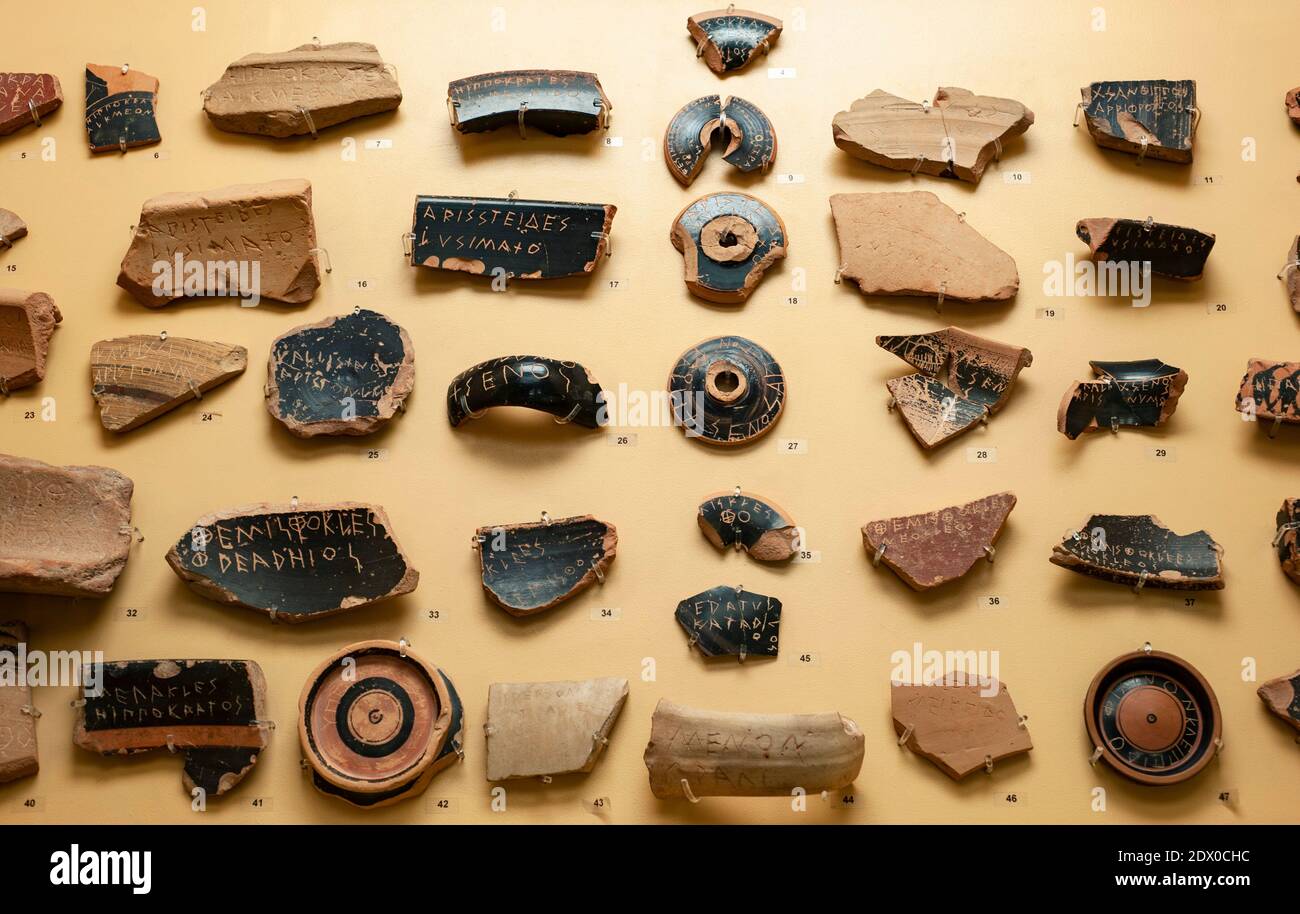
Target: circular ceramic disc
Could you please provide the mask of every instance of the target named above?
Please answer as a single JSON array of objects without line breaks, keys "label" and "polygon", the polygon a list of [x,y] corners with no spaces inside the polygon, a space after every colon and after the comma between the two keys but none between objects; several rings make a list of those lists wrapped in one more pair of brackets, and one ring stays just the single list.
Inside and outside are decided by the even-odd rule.
[{"label": "circular ceramic disc", "polygon": [[734,445],[756,439],[770,430],[781,414],[786,397],[786,381],[781,367],[767,351],[754,342],[740,336],[723,336],[703,341],[685,352],[674,367],[669,380],[669,390],[675,418],[688,435],[713,444]]},{"label": "circular ceramic disc", "polygon": [[784,224],[775,211],[758,198],[738,192],[725,192],[701,197],[683,209],[674,222],[670,238],[675,248],[683,254],[685,265],[685,281],[692,294],[716,303],[733,304],[745,301],[760,281],[769,266],[786,255],[787,240]]},{"label": "circular ceramic disc", "polygon": [[1214,758],[1221,741],[1222,727],[1217,699],[1207,681],[1194,667],[1177,657],[1159,652],[1138,651],[1113,660],[1093,679],[1085,703],[1085,720],[1090,737],[1103,752],[1102,757],[1112,768],[1131,780],[1150,785],[1181,783],[1199,773]]}]

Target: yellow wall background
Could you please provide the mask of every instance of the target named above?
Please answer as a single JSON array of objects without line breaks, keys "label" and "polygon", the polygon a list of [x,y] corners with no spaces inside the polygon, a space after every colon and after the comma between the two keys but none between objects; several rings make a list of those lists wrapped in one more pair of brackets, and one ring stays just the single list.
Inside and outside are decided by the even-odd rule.
[{"label": "yellow wall background", "polygon": [[[27,619],[34,649],[102,649],[107,658],[249,657],[264,666],[277,733],[255,771],[231,794],[192,814],[175,758],[100,759],[71,745],[73,688],[39,689],[41,774],[0,788],[2,822],[1287,822],[1300,812],[1300,750],[1242,677],[1243,658],[1256,658],[1260,681],[1300,667],[1300,604],[1270,549],[1275,510],[1295,488],[1300,436],[1286,429],[1272,442],[1232,410],[1247,358],[1300,359],[1300,333],[1275,275],[1294,235],[1300,138],[1283,113],[1283,94],[1300,80],[1293,45],[1300,14],[1291,3],[1142,2],[804,3],[804,30],[786,0],[763,8],[787,24],[769,59],[722,81],[695,58],[684,20],[701,5],[678,2],[384,2],[210,0],[205,31],[192,31],[192,2],[49,2],[8,12],[5,69],[56,72],[66,105],[42,127],[0,140],[0,203],[28,221],[31,235],[0,257],[3,284],[51,293],[64,313],[44,383],[0,403],[0,451],[57,463],[108,464],[135,479],[134,519],[144,534],[112,596],[101,603],[0,595],[0,616]],[[383,504],[423,579],[416,593],[371,609],[295,628],[197,598],[164,565],[166,548],[207,510],[296,496],[306,500],[358,499]],[[582,361],[607,388],[661,389],[678,354],[701,338],[738,332],[767,346],[788,372],[788,407],[772,435],[739,452],[706,448],[669,429],[640,429],[636,448],[530,413],[491,416],[454,432],[445,420],[444,389],[456,372],[497,354],[534,353]],[[353,640],[402,637],[452,676],[468,709],[466,762],[438,776],[423,798],[368,813],[315,793],[300,770],[295,705],[307,674],[322,658]],[[202,302],[150,312],[113,285],[142,202],[155,194],[288,177],[313,181],[317,230],[334,268],[311,305],[298,309]],[[866,731],[867,753],[851,810],[813,800],[801,815],[782,799],[656,802],[641,758],[658,698],[722,710],[845,712]],[[836,191],[932,190],[1017,260],[1023,285],[1013,305],[992,307],[867,298],[832,282],[838,257],[827,197]],[[617,203],[612,255],[591,280],[525,284],[495,295],[483,281],[410,268],[399,251],[416,193],[504,196]],[[418,379],[407,413],[373,438],[297,441],[267,415],[261,395],[269,344],[280,332],[361,305],[388,313],[413,335]],[[1195,663],[1216,688],[1225,722],[1225,753],[1201,776],[1174,789],[1142,789],[1090,765],[1080,706],[1091,677],[1107,661],[1148,641]],[[289,142],[221,133],[207,125],[199,93],[245,52],[285,50],[312,41],[372,41],[400,71],[401,109]],[[896,744],[889,713],[890,653],[920,642],[929,650],[992,650],[1036,744],[1033,753],[957,784]],[[831,143],[831,116],[876,87],[919,101],[943,84],[1024,100],[1038,119],[977,187],[872,168]],[[626,675],[632,692],[605,756],[592,775],[507,785],[507,811],[491,812],[481,731],[489,682]],[[923,332],[950,323],[1032,349],[1035,359],[992,424],[927,455],[886,407],[885,381],[907,367],[873,345],[875,334]],[[202,400],[223,421],[203,426],[192,404],[122,437],[101,431],[88,383],[88,352],[95,339],[158,331],[245,344],[250,370]],[[619,526],[619,555],[607,582],[535,620],[514,620],[485,600],[468,538],[478,525],[534,520],[543,509],[556,517],[590,512]],[[1133,593],[1049,566],[1051,545],[1095,511],[1155,514],[1180,533],[1206,528],[1226,547],[1227,590],[1215,594]],[[1153,306],[1044,296],[1042,264],[1087,252],[1072,230],[1082,216],[1147,217],[1217,234],[1203,282],[1157,285]],[[591,137],[458,136],[446,123],[445,85],[464,75],[523,66],[595,70],[613,102],[612,149]],[[743,308],[711,307],[687,295],[668,229],[679,208],[700,195],[739,186],[775,206],[789,228],[790,252]],[[865,557],[858,528],[870,518],[933,509],[1009,488],[1020,498],[991,565],[936,593],[917,595]],[[1072,121],[1081,86],[1102,78],[1196,78],[1202,118],[1190,168],[1102,152]],[[715,155],[690,189],[679,188],[661,161],[661,133],[681,104],[713,92],[743,95],[771,116],[780,137],[776,171],[805,175],[804,184],[741,178]],[[1155,357],[1187,369],[1191,382],[1169,427],[1068,441],[1053,428],[1058,400],[1091,360]],[[780,659],[706,666],[672,618],[678,599],[723,582],[775,595],[786,604]],[[693,519],[701,496],[737,485],[777,500],[804,526],[822,562],[773,569],[707,546]],[[161,147],[91,157],[80,120],[84,63],[126,63],[161,78]],[[341,156],[343,138],[392,140],[392,148]],[[57,399],[57,422],[22,421],[46,396]],[[806,456],[783,455],[777,438],[807,439]],[[973,445],[996,447],[995,464],[967,462]],[[57,162],[40,162],[41,138],[57,141]],[[796,69],[796,79],[768,79],[767,66]],[[1107,789],[1107,811],[1091,810],[1095,786]],[[1027,187],[1003,182],[1009,170],[1030,172]],[[656,681],[641,681],[643,657],[656,660]],[[595,621],[599,607],[621,608],[619,621]],[[1174,451],[1172,463],[1148,456],[1156,444]],[[386,461],[363,462],[368,447],[387,449]],[[1246,137],[1257,142],[1257,161],[1242,161]],[[600,817],[583,804],[607,796]]]}]

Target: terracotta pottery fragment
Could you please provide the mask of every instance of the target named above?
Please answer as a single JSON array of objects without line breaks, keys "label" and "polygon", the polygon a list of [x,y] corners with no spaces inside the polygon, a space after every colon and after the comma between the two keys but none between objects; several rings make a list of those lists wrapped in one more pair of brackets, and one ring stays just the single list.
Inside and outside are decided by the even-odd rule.
[{"label": "terracotta pottery fragment", "polygon": [[0,395],[38,383],[44,378],[50,341],[56,327],[62,320],[61,312],[47,293],[4,288],[0,288]]},{"label": "terracotta pottery fragment", "polygon": [[1121,515],[1093,514],[1082,528],[1067,534],[1054,549],[1049,561],[1063,568],[1114,583],[1130,585],[1138,589],[1145,587],[1180,590],[1219,590],[1224,588],[1221,562],[1223,548],[1204,530],[1184,535],[1175,534],[1152,515]]},{"label": "terracotta pottery fragment", "polygon": [[9,667],[11,675],[0,675],[0,784],[37,774],[39,768],[36,724],[38,712],[33,703],[31,686],[26,677],[26,658],[28,631],[26,624],[20,621],[0,622],[0,668]]},{"label": "terracotta pottery fragment", "polygon": [[1188,380],[1187,372],[1156,359],[1110,362],[1093,361],[1089,363],[1098,380],[1077,381],[1067,390],[1058,409],[1057,430],[1073,441],[1083,433],[1106,429],[1117,431],[1121,427],[1159,427],[1174,413]]},{"label": "terracotta pottery fragment", "polygon": [[499,781],[514,778],[542,777],[591,772],[599,759],[628,695],[628,681],[622,678],[606,677],[579,681],[497,683],[490,684],[486,723],[487,781]]},{"label": "terracotta pottery fragment", "polygon": [[704,657],[737,656],[742,662],[748,657],[778,657],[782,604],[779,599],[732,586],[718,586],[679,601],[674,617],[690,639],[690,646],[698,649]]},{"label": "terracotta pottery fragment", "polygon": [[1294,582],[1300,585],[1300,539],[1297,534],[1300,530],[1300,498],[1286,498],[1276,516],[1276,534],[1273,542],[1282,570]]},{"label": "terracotta pottery fragment", "polygon": [[962,216],[928,192],[834,194],[830,199],[840,252],[840,276],[858,283],[860,290],[867,295],[914,295],[969,302],[1007,300],[1017,295],[1019,280],[1015,261],[968,224]]},{"label": "terracotta pottery fragment", "polygon": [[890,409],[897,408],[912,434],[925,449],[931,449],[966,431],[990,417],[1005,405],[1019,371],[1032,365],[1032,353],[1027,349],[980,337],[954,327],[929,333],[876,337],[877,345],[918,369],[918,373],[891,379],[885,383],[892,399]]},{"label": "terracotta pottery fragment", "polygon": [[28,126],[40,126],[42,119],[57,110],[63,102],[61,86],[57,76],[47,73],[32,73],[0,72],[0,136],[6,136]]},{"label": "terracotta pottery fragment", "polygon": [[198,519],[165,555],[172,570],[197,593],[213,601],[268,613],[273,621],[299,623],[375,604],[415,590],[420,577],[393,536],[392,526],[383,508],[373,504],[341,502],[325,504],[282,505],[260,504],[211,513]]},{"label": "terracotta pottery fragment", "polygon": [[77,597],[102,598],[109,593],[128,560],[134,532],[131,522],[132,481],[116,470],[98,466],[55,466],[20,457],[0,455],[0,591]]},{"label": "terracotta pottery fragment", "polygon": [[531,280],[590,275],[609,250],[609,235],[617,209],[615,205],[497,198],[417,196],[411,232],[410,265],[509,279]]},{"label": "terracotta pottery fragment", "polygon": [[652,733],[644,754],[652,792],[658,799],[696,799],[712,796],[788,796],[798,787],[809,795],[850,786],[861,771],[865,748],[864,734],[854,721],[835,711],[806,714],[761,714],[699,710],[660,699],[652,718]]},{"label": "terracotta pottery fragment", "polygon": [[146,201],[116,282],[147,307],[159,307],[183,299],[201,297],[240,297],[246,305],[264,298],[290,304],[304,304],[313,297],[321,281],[310,182],[303,179],[288,179],[259,184],[234,185],[203,192],[164,193]]},{"label": "terracotta pottery fragment", "polygon": [[1081,89],[1083,115],[1089,132],[1097,145],[1143,157],[1184,164],[1192,162],[1194,133],[1199,115],[1196,99],[1196,84],[1194,80],[1121,80],[1095,82]]},{"label": "terracotta pottery fragment", "polygon": [[1293,424],[1300,423],[1300,402],[1296,399],[1300,393],[1300,362],[1284,362],[1260,359],[1253,359],[1249,362],[1236,397],[1236,410],[1249,419],[1270,421],[1275,428],[1280,423]]},{"label": "terracotta pottery fragment", "polygon": [[349,42],[329,45],[307,44],[284,52],[248,54],[228,66],[220,79],[203,92],[203,108],[213,126],[220,130],[282,138],[307,134],[359,117],[397,109],[403,98],[395,74],[386,67],[374,44]]},{"label": "terracotta pottery fragment", "polygon": [[137,335],[101,341],[94,344],[91,351],[92,393],[100,410],[101,424],[108,430],[118,432],[130,431],[190,400],[200,399],[204,393],[243,373],[247,365],[247,350],[241,346],[211,341],[164,336]]},{"label": "terracotta pottery fragment", "polygon": [[[81,700],[75,717],[74,742],[78,747],[107,756],[167,750],[184,757],[182,783],[190,795],[198,788],[209,798],[222,795],[234,787],[249,773],[269,744],[272,725],[267,713],[266,682],[260,666],[251,660],[125,660],[105,663],[97,673],[91,665],[83,666]],[[98,690],[88,686],[98,681]]]},{"label": "terracotta pottery fragment", "polygon": [[28,235],[27,224],[15,213],[9,210],[0,208],[0,251],[10,249],[16,241]]},{"label": "terracotta pottery fragment", "polygon": [[1149,644],[1145,649],[1122,655],[1105,666],[1094,678],[1085,697],[1084,716],[1088,737],[1095,748],[1093,759],[1101,761],[1127,779],[1146,786],[1172,785],[1186,781],[1205,769],[1222,748],[1222,721],[1216,695],[1207,680],[1188,662],[1171,654],[1151,650]]},{"label": "terracotta pottery fragment", "polygon": [[128,149],[155,144],[162,140],[156,118],[158,103],[159,79],[127,66],[87,64],[85,72],[85,121],[89,145],[92,152],[124,152]]},{"label": "terracotta pottery fragment", "polygon": [[479,527],[475,534],[474,545],[479,554],[483,588],[493,601],[513,616],[529,616],[552,608],[598,581],[602,583],[617,552],[617,531],[615,526],[588,515],[552,520],[548,517],[538,522]]},{"label": "terracotta pottery fragment", "polygon": [[963,504],[915,515],[894,517],[871,521],[861,528],[865,550],[874,563],[882,562],[915,590],[924,591],[964,576],[982,559],[993,562],[994,544],[1016,502],[1016,496],[1010,491],[992,495]]},{"label": "terracotta pottery fragment", "polygon": [[1029,752],[1033,748],[1030,736],[1004,684],[992,679],[989,683],[967,684],[961,681],[946,681],[928,684],[891,683],[891,700],[894,729],[900,737],[900,744],[931,761],[953,780],[959,780],[976,771],[991,771],[993,765],[1000,760]]},{"label": "terracotta pottery fragment", "polygon": [[780,35],[783,27],[781,20],[758,12],[733,8],[696,13],[687,20],[688,32],[697,45],[697,57],[701,57],[710,69],[718,74],[741,69],[748,65],[757,53],[767,54]]},{"label": "terracotta pottery fragment", "polygon": [[1269,711],[1297,730],[1300,730],[1300,669],[1291,674],[1267,681],[1257,689],[1257,693]]},{"label": "terracotta pottery fragment", "polygon": [[1293,124],[1300,126],[1300,87],[1292,89],[1286,93],[1285,100],[1285,108],[1288,116]]},{"label": "terracotta pottery fragment", "polygon": [[578,363],[537,356],[504,356],[477,364],[457,375],[448,386],[447,397],[448,418],[453,428],[469,420],[481,418],[486,409],[503,406],[517,406],[549,413],[559,422],[594,429],[600,426],[600,413],[605,395],[590,371]]},{"label": "terracotta pottery fragment", "polygon": [[1034,113],[1016,100],[974,94],[963,88],[940,87],[934,95],[933,104],[912,102],[878,89],[852,103],[849,110],[837,112],[832,121],[834,143],[851,156],[888,169],[920,173],[978,183],[989,163],[1001,155],[1002,145],[1009,139],[1024,133],[1034,122]]},{"label": "terracotta pottery fragment", "polygon": [[1297,235],[1292,241],[1288,250],[1286,263],[1278,278],[1284,281],[1288,297],[1293,310],[1300,312],[1300,235]]},{"label": "terracotta pottery fragment", "polygon": [[779,562],[788,560],[794,556],[800,545],[800,530],[790,518],[789,514],[769,500],[751,493],[743,493],[737,488],[732,491],[713,494],[700,504],[697,516],[698,525],[707,540],[719,549],[733,546],[738,551],[743,549],[751,558],[766,562]]},{"label": "terracotta pottery fragment", "polygon": [[299,736],[315,789],[364,809],[385,806],[422,794],[435,775],[463,757],[464,717],[462,701],[446,672],[411,652],[406,642],[371,640],[348,645],[322,662],[309,677],[299,699]]},{"label": "terracotta pottery fragment", "polygon": [[724,336],[702,341],[684,352],[671,371],[668,386],[674,422],[682,428],[686,436],[711,444],[729,446],[750,442],[771,431],[782,413],[786,396],[786,380],[782,369],[769,352],[755,342],[739,336]]},{"label": "terracotta pottery fragment", "polygon": [[448,107],[452,126],[462,134],[479,133],[506,127],[517,128],[521,139],[527,139],[527,127],[556,136],[587,133],[608,127],[612,106],[595,73],[566,70],[527,69],[487,73],[451,81],[448,86]]},{"label": "terracotta pottery fragment", "polygon": [[673,245],[684,257],[684,281],[690,293],[708,301],[724,304],[743,303],[761,280],[768,267],[786,256],[787,238],[784,224],[776,212],[760,200],[747,194],[730,192],[714,194],[699,198],[680,212],[674,221],[670,236]]},{"label": "terracotta pottery fragment", "polygon": [[403,407],[414,386],[415,353],[408,332],[380,312],[359,310],[293,329],[277,338],[271,346],[266,393],[267,410],[293,434],[304,439],[320,435],[367,435],[387,424]]},{"label": "terracotta pottery fragment", "polygon": [[1215,243],[1215,236],[1186,227],[1133,219],[1089,218],[1077,222],[1076,235],[1090,247],[1094,260],[1149,264],[1151,273],[1179,280],[1192,281],[1202,277],[1206,261]]},{"label": "terracotta pottery fragment", "polygon": [[766,174],[775,159],[777,148],[777,137],[770,120],[756,105],[737,96],[730,97],[724,105],[719,95],[709,95],[694,100],[679,110],[670,123],[664,136],[664,154],[670,173],[684,186],[690,185],[702,168],[715,140],[724,145],[723,159],[743,173],[759,170]]}]

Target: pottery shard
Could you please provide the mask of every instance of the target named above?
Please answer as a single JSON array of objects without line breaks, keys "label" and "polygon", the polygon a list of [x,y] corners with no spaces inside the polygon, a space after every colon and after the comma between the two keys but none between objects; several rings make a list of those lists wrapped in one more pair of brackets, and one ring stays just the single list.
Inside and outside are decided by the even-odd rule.
[{"label": "pottery shard", "polygon": [[697,44],[697,54],[713,72],[720,74],[741,69],[748,65],[757,52],[767,53],[780,35],[783,27],[781,20],[759,12],[737,9],[733,5],[727,9],[702,12],[689,17],[687,21],[688,32]]},{"label": "pottery shard", "polygon": [[98,598],[108,594],[126,564],[132,539],[131,514],[132,481],[116,470],[95,466],[55,466],[24,458],[0,455],[0,591]]},{"label": "pottery shard", "polygon": [[1145,157],[1184,164],[1192,162],[1194,133],[1198,117],[1195,80],[1128,80],[1095,82],[1081,89],[1083,116],[1090,135],[1098,146]]},{"label": "pottery shard", "polygon": [[85,71],[85,123],[90,150],[95,153],[123,151],[160,142],[161,137],[156,118],[160,83],[156,77],[128,66],[87,64]]},{"label": "pottery shard", "polygon": [[474,536],[479,554],[483,589],[494,602],[513,616],[528,616],[550,609],[604,578],[616,556],[618,539],[616,527],[589,515],[518,524],[479,527]]},{"label": "pottery shard", "polygon": [[[234,185],[204,192],[177,192],[156,196],[145,202],[129,248],[123,260],[117,283],[147,307],[159,307],[196,294],[187,275],[202,268],[203,281],[198,296],[254,296],[297,305],[310,301],[320,283],[311,183],[304,179],[285,179],[262,184]],[[167,270],[159,274],[154,265],[165,264]]]},{"label": "pottery shard", "polygon": [[220,79],[204,91],[204,110],[214,126],[224,131],[278,137],[303,135],[363,116],[396,109],[402,101],[402,92],[394,75],[385,65],[374,44],[351,42],[321,46],[308,43],[285,52],[248,54],[228,66]]},{"label": "pottery shard", "polygon": [[25,127],[38,125],[41,119],[59,108],[63,101],[61,86],[57,77],[47,73],[30,73],[0,72],[0,136],[5,136]]},{"label": "pottery shard", "polygon": [[1283,362],[1253,358],[1248,364],[1237,395],[1235,408],[1249,420],[1267,420],[1270,424],[1278,422],[1290,424],[1300,423],[1300,362]]},{"label": "pottery shard", "polygon": [[917,295],[969,302],[1010,299],[1017,294],[1019,282],[1015,261],[968,224],[965,219],[930,192],[919,192],[834,194],[830,199],[839,244],[841,276],[857,282],[862,292],[869,295]]},{"label": "pottery shard", "polygon": [[1300,234],[1293,239],[1288,250],[1286,264],[1279,277],[1284,280],[1288,298],[1293,310],[1300,312]]},{"label": "pottery shard", "polygon": [[[36,774],[39,768],[36,727],[37,712],[33,705],[31,688],[24,677],[13,682],[0,684],[0,784]],[[27,627],[22,621],[0,622],[0,655],[9,654],[5,660],[14,670],[19,668],[18,652],[28,639]]]},{"label": "pottery shard", "polygon": [[1276,532],[1274,544],[1279,562],[1286,576],[1295,583],[1300,584],[1300,498],[1286,498],[1276,516]]},{"label": "pottery shard", "polygon": [[862,527],[864,545],[868,555],[881,561],[915,590],[923,591],[964,576],[981,559],[992,561],[994,545],[1017,499],[1012,492],[1002,492],[967,503],[920,514],[874,520]]},{"label": "pottery shard", "polygon": [[14,242],[26,236],[28,232],[26,223],[15,213],[9,210],[0,208],[0,251],[12,247]]},{"label": "pottery shard", "polygon": [[513,778],[542,777],[590,771],[595,767],[628,695],[628,681],[622,678],[606,677],[579,681],[500,683],[490,684],[486,724],[487,780],[498,781]]},{"label": "pottery shard", "polygon": [[1016,100],[977,95],[963,88],[939,87],[930,106],[904,99],[879,89],[852,103],[849,110],[836,113],[832,122],[834,143],[851,156],[888,169],[922,173],[978,183],[990,161],[999,156],[1003,142],[1026,131],[1034,122],[1033,112]]},{"label": "pottery shard", "polygon": [[766,562],[779,562],[791,559],[798,549],[801,533],[786,511],[767,499],[749,493],[733,490],[708,496],[698,507],[697,522],[705,538],[717,548],[733,547],[745,550],[751,558]]},{"label": "pottery shard", "polygon": [[1287,92],[1285,98],[1285,106],[1287,114],[1293,124],[1300,126],[1300,86]]},{"label": "pottery shard", "polygon": [[1147,265],[1152,273],[1174,279],[1189,281],[1199,280],[1202,276],[1206,262],[1215,242],[1215,236],[1192,228],[1149,221],[1108,217],[1081,219],[1076,226],[1076,235],[1089,246],[1093,259],[1097,261],[1116,261]]},{"label": "pottery shard", "polygon": [[1268,709],[1295,729],[1300,730],[1300,669],[1292,674],[1267,681],[1257,689],[1257,693]]},{"label": "pottery shard", "polygon": [[91,349],[92,393],[99,407],[101,423],[109,431],[124,432],[134,429],[227,381],[243,373],[247,364],[247,352],[244,347],[217,342],[183,338],[139,335],[99,341]]},{"label": "pottery shard", "polygon": [[[1002,759],[1029,752],[1033,747],[1028,733],[1004,684],[992,679],[986,683],[968,684],[949,681],[922,685],[891,683],[891,700],[894,728],[910,750],[930,760],[952,779],[959,780]],[[992,698],[986,693],[996,690]]]},{"label": "pottery shard", "polygon": [[1152,515],[1113,515],[1093,514],[1081,529],[1068,533],[1054,549],[1049,561],[1063,568],[1114,583],[1143,587],[1182,590],[1222,590],[1225,585],[1222,573],[1222,547],[1204,530],[1184,535],[1176,534]]},{"label": "pottery shard", "polygon": [[700,710],[661,700],[653,713],[651,737],[644,753],[652,793],[659,799],[686,799],[713,796],[790,796],[795,787],[810,795],[846,787],[857,778],[864,760],[865,738],[857,723],[837,712],[802,714],[759,714]]},{"label": "pottery shard", "polygon": [[5,393],[37,383],[44,378],[50,340],[56,327],[62,320],[62,315],[51,297],[45,293],[0,288],[0,393]]},{"label": "pottery shard", "polygon": [[1185,371],[1156,359],[1120,362],[1092,361],[1090,365],[1098,380],[1077,381],[1067,390],[1058,409],[1058,430],[1072,440],[1084,433],[1106,428],[1116,430],[1121,427],[1157,427],[1163,425],[1174,412],[1188,381]]}]

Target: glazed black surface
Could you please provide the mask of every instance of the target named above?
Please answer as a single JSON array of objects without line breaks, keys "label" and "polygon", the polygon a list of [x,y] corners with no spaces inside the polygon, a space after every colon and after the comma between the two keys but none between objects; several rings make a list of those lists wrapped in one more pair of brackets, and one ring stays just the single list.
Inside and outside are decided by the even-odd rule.
[{"label": "glazed black surface", "polygon": [[1069,404],[1066,414],[1066,433],[1069,438],[1076,438],[1095,421],[1100,428],[1107,429],[1114,425],[1126,427],[1155,427],[1172,391],[1171,385],[1181,370],[1155,358],[1136,361],[1110,362],[1093,361],[1089,363],[1099,378],[1111,379],[1111,383],[1086,383],[1079,386]]},{"label": "glazed black surface", "polygon": [[[1206,261],[1215,243],[1215,237],[1191,228],[1154,222],[1149,229],[1143,220],[1118,219],[1102,243],[1094,251],[1094,260],[1150,262],[1152,273],[1177,278],[1195,278],[1203,273]],[[1077,228],[1077,235],[1086,243],[1092,244],[1087,227],[1081,223]]]},{"label": "glazed black surface", "polygon": [[509,527],[485,527],[478,530],[480,563],[483,585],[503,604],[521,612],[541,609],[567,598],[584,577],[605,558],[605,538],[609,529],[608,524],[594,519],[572,518],[543,523]]},{"label": "glazed black surface", "polygon": [[1156,137],[1162,146],[1175,150],[1190,151],[1192,147],[1193,110],[1196,105],[1196,86],[1193,80],[1123,80],[1095,82],[1090,85],[1090,98],[1084,113],[1090,120],[1104,122],[1108,134],[1122,140],[1126,137],[1119,120],[1120,113],[1127,113]]},{"label": "glazed black surface", "polygon": [[463,133],[477,133],[505,127],[517,128],[520,106],[525,104],[524,126],[557,136],[587,133],[601,126],[604,97],[599,81],[593,73],[557,70],[518,70],[483,74],[451,81],[447,95],[455,107],[457,120],[456,129]]},{"label": "glazed black surface", "polygon": [[732,546],[738,541],[746,550],[755,545],[766,532],[793,526],[793,521],[783,515],[775,506],[748,494],[716,496],[702,503],[699,508],[700,515],[717,534],[723,546]]},{"label": "glazed black surface", "polygon": [[408,567],[386,527],[367,508],[322,510],[287,510],[264,514],[252,514],[220,521],[184,533],[174,547],[182,569],[208,580],[234,596],[240,604],[286,616],[309,616],[337,611],[345,597],[362,598],[358,606],[388,595],[405,577]]},{"label": "glazed black surface", "polygon": [[684,599],[677,605],[675,619],[705,657],[740,655],[743,650],[747,657],[774,657],[778,655],[782,604],[779,599],[727,586],[719,586]]},{"label": "glazed black surface", "polygon": [[[1267,363],[1263,369],[1247,373],[1243,379],[1243,386],[1249,384],[1256,414],[1265,417],[1279,417],[1285,422],[1293,423],[1300,422],[1300,363],[1292,362]],[[1240,391],[1238,397],[1238,409],[1242,408]]]},{"label": "glazed black surface", "polygon": [[597,428],[603,396],[600,386],[579,363],[536,356],[506,356],[480,363],[462,372],[453,379],[447,390],[447,407],[450,424],[455,427],[472,418],[473,414],[492,407],[519,406],[542,411],[585,428]]},{"label": "glazed black surface", "polygon": [[[671,371],[669,389],[675,422],[686,430],[687,436],[715,442],[738,442],[750,439],[767,430],[779,417],[786,393],[786,381],[781,367],[767,351],[752,341],[736,335],[708,339],[687,351]],[[746,390],[742,398],[730,404],[719,402],[705,390],[705,381],[709,366],[719,361],[724,361],[745,378]]]},{"label": "glazed black surface", "polygon": [[[1066,551],[1082,560],[1085,564],[1066,566],[1073,571],[1117,583],[1132,584],[1145,571],[1148,575],[1144,587],[1192,590],[1221,588],[1223,583],[1214,581],[1221,573],[1219,556],[1213,539],[1204,530],[1182,536],[1157,525],[1146,515],[1093,515],[1080,533],[1080,538],[1066,537],[1059,546]],[[1163,571],[1175,572],[1186,580],[1160,577]]]},{"label": "glazed black surface", "polygon": [[[686,231],[696,251],[697,282],[704,287],[721,292],[735,292],[744,288],[746,279],[757,263],[765,257],[772,248],[785,248],[786,239],[781,221],[770,207],[750,196],[736,193],[717,193],[698,200],[681,213],[678,222]],[[737,215],[752,225],[757,232],[757,242],[749,257],[742,261],[721,263],[710,259],[700,247],[701,229],[719,216]]]},{"label": "glazed black surface", "polygon": [[411,265],[445,269],[447,260],[463,262],[462,271],[489,276],[499,275],[523,279],[547,279],[588,273],[594,267],[606,229],[607,209],[601,204],[495,198],[420,196],[415,200]]},{"label": "glazed black surface", "polygon": [[734,132],[728,126],[728,135],[734,137],[738,132],[740,141],[736,149],[723,157],[725,161],[742,171],[747,173],[767,167],[775,157],[776,137],[771,122],[759,108],[745,99],[733,96],[729,100],[723,112],[724,118],[734,122],[737,128]]},{"label": "glazed black surface", "polygon": [[[994,412],[1015,379],[1007,373],[1005,360],[991,358],[977,345],[950,346],[943,332],[905,335],[880,336],[876,338],[877,345],[907,362],[933,380],[931,391],[937,400],[950,395],[957,398],[956,408],[960,415],[971,409],[976,419],[983,414],[984,408]],[[945,384],[951,374],[958,387],[957,391],[950,390]]]},{"label": "glazed black surface", "polygon": [[678,111],[668,126],[665,137],[665,148],[670,167],[678,179],[686,184],[690,184],[712,144],[716,142],[723,144],[725,149],[735,142],[736,148],[724,154],[723,160],[746,173],[765,168],[774,160],[776,141],[774,129],[765,114],[756,106],[742,98],[732,97],[723,108],[719,95],[710,95],[693,100]]},{"label": "glazed black surface", "polygon": [[161,138],[155,117],[153,93],[141,91],[122,92],[109,96],[105,81],[87,69],[85,73],[85,120],[90,147],[97,149],[119,147],[122,140],[130,147],[158,142]]},{"label": "glazed black surface", "polygon": [[688,184],[694,171],[707,151],[701,135],[710,137],[717,128],[721,117],[721,98],[716,94],[697,98],[680,109],[670,122],[665,135],[665,150],[671,166],[679,180]]},{"label": "glazed black surface", "polygon": [[274,381],[278,391],[279,416],[305,423],[341,420],[346,400],[351,399],[356,417],[373,417],[379,414],[378,405],[395,381],[406,354],[399,327],[385,316],[376,312],[365,310],[337,318],[331,326],[322,328],[305,328],[276,341],[272,353],[274,360]]},{"label": "glazed black surface", "polygon": [[749,63],[757,47],[777,29],[772,24],[760,19],[736,13],[730,13],[696,21],[711,43],[718,48],[724,70],[729,71],[741,69]]}]

